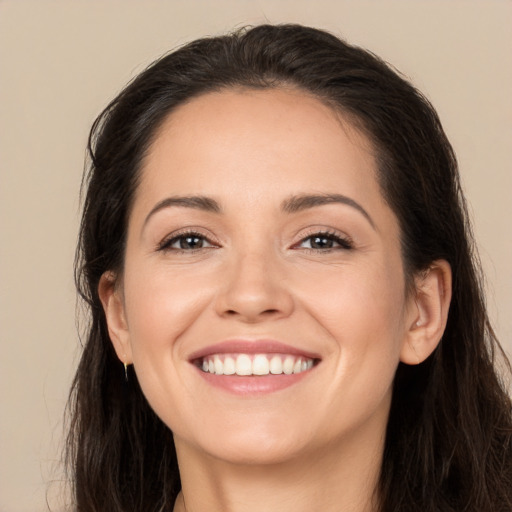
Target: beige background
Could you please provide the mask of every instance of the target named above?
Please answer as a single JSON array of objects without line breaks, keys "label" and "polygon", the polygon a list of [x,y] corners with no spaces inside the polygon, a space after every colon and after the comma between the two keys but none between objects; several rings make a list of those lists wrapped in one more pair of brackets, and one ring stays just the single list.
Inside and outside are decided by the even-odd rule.
[{"label": "beige background", "polygon": [[245,1],[241,0],[189,1],[0,1],[0,423],[0,512],[35,512],[46,510],[46,489],[54,510],[62,510],[56,499],[62,474],[59,452],[64,404],[80,348],[75,326],[75,306],[72,265],[79,210],[78,196],[87,132],[96,114],[121,87],[150,61],[176,45],[202,35],[219,33],[247,23],[294,21],[324,27],[375,51],[408,75],[436,104],[459,158],[466,191],[471,204],[477,238],[489,280],[488,295],[491,313],[505,347],[512,353],[512,213],[511,196],[512,74],[510,58],[512,51],[512,2],[499,0],[309,1]]}]

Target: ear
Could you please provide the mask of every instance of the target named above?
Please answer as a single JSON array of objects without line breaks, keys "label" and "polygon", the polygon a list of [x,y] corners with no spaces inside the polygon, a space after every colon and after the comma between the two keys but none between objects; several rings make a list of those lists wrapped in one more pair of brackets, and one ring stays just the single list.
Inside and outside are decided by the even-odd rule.
[{"label": "ear", "polygon": [[407,331],[400,355],[400,360],[405,363],[411,365],[419,364],[429,357],[438,345],[445,330],[452,293],[452,279],[451,268],[448,262],[444,260],[435,260],[426,271],[418,275],[415,279],[415,290],[406,322]]},{"label": "ear", "polygon": [[126,319],[124,303],[122,295],[122,291],[118,285],[118,280],[115,274],[111,271],[107,271],[101,276],[98,288],[98,293],[103,306],[107,323],[109,335],[117,355],[121,362],[128,364],[132,364],[132,354],[128,326]]}]

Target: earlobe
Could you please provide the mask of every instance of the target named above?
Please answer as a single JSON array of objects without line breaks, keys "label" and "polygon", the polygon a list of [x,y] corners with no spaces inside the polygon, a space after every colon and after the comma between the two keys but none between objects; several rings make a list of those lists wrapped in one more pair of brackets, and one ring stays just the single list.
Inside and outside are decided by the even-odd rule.
[{"label": "earlobe", "polygon": [[107,271],[101,276],[98,288],[98,292],[104,311],[110,338],[119,359],[126,364],[131,364],[132,358],[128,326],[126,320],[124,304],[121,291],[117,285],[117,278],[113,272]]},{"label": "earlobe", "polygon": [[408,322],[406,335],[401,352],[400,360],[405,363],[411,365],[419,364],[429,357],[438,345],[442,337],[446,326],[452,291],[452,279],[451,268],[448,262],[444,260],[435,260],[427,270],[416,277],[415,282],[416,289],[413,304],[410,309],[410,313],[406,321]]}]

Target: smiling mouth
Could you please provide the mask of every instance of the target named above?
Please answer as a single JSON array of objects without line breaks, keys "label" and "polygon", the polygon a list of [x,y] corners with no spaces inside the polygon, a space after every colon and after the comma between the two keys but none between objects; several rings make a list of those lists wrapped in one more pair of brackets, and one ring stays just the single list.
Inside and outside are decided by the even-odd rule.
[{"label": "smiling mouth", "polygon": [[237,376],[256,376],[281,375],[289,375],[302,373],[308,371],[320,361],[317,359],[298,355],[284,354],[247,354],[243,353],[233,354],[226,354],[213,354],[196,360],[195,364],[205,373],[216,375]]}]

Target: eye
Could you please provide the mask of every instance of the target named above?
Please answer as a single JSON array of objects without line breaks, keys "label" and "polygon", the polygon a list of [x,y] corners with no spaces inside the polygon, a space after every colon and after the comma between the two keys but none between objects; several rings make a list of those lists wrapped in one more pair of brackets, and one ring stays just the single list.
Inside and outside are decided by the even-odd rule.
[{"label": "eye", "polygon": [[158,250],[163,251],[196,251],[201,249],[215,247],[215,245],[208,240],[204,235],[193,232],[189,232],[185,233],[182,233],[171,238],[165,240],[158,246]]},{"label": "eye", "polygon": [[321,232],[319,233],[315,233],[302,240],[297,246],[303,248],[318,251],[326,251],[340,249],[348,250],[353,248],[353,242],[347,237],[343,237],[333,233],[325,232]]}]

